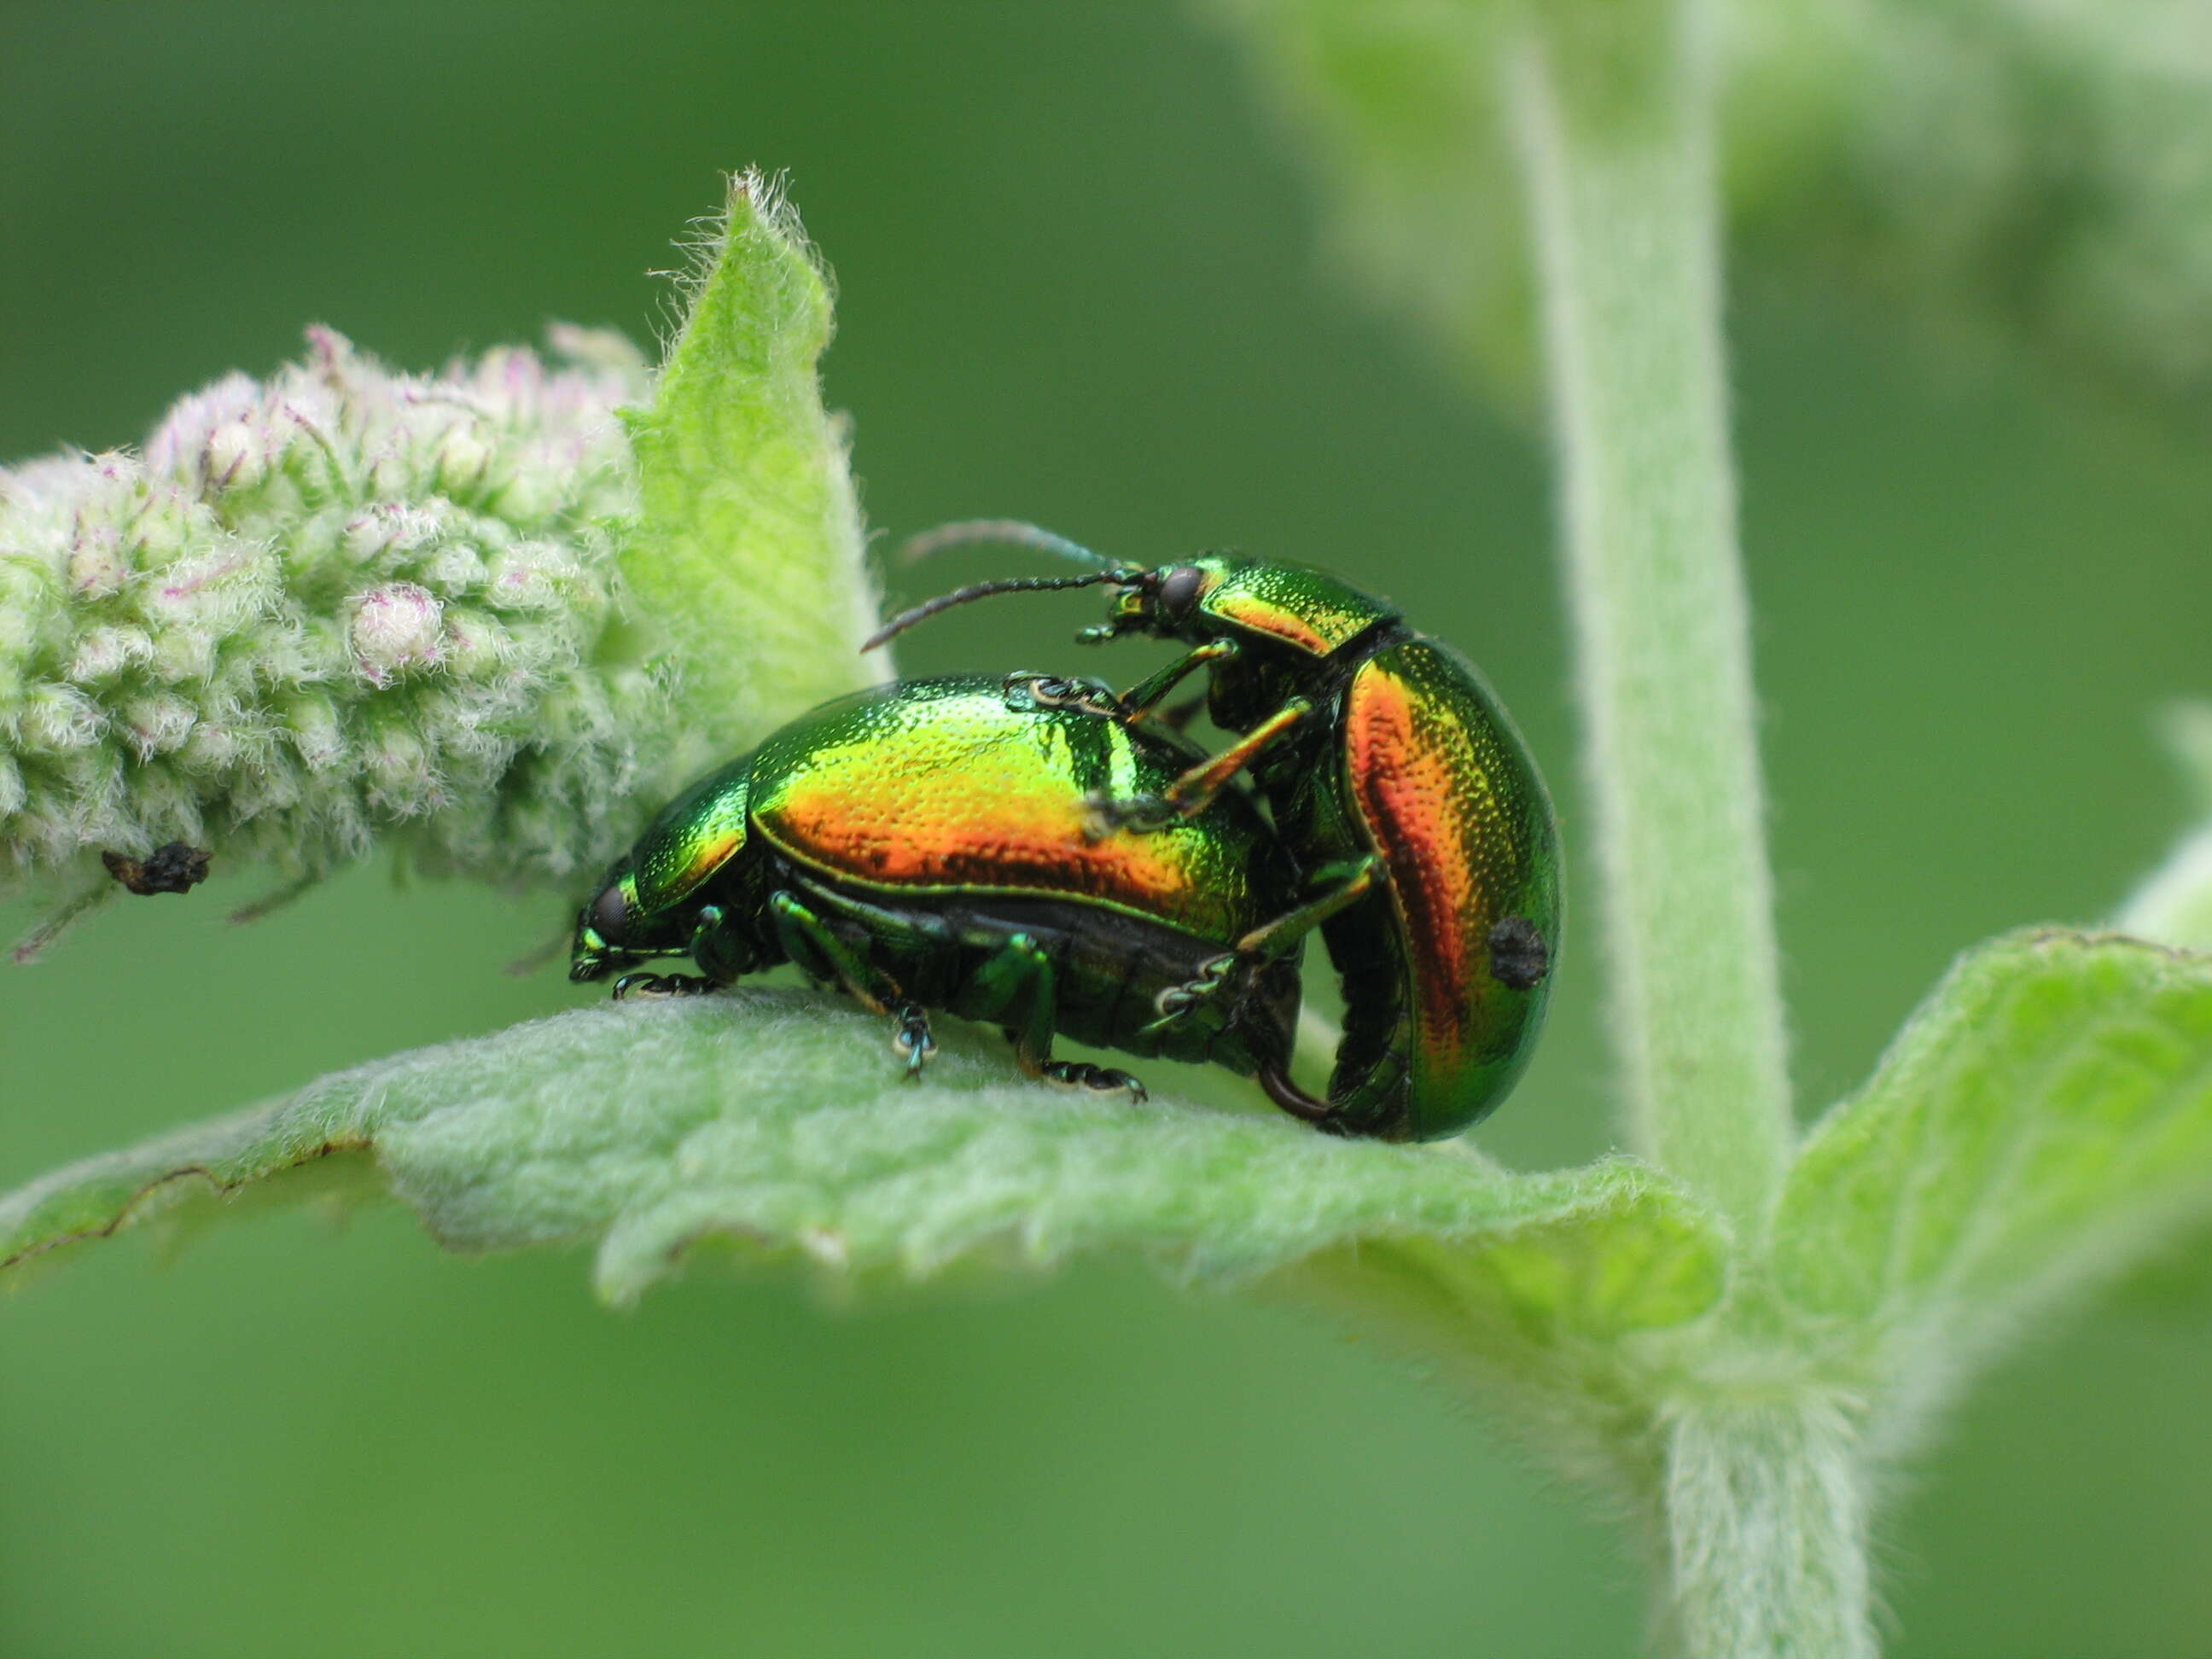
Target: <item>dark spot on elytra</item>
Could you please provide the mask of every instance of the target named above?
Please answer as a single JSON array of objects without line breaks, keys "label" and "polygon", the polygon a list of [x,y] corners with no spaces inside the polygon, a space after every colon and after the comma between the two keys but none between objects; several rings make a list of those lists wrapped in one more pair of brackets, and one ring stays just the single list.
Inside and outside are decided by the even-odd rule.
[{"label": "dark spot on elytra", "polygon": [[1541,982],[1550,969],[1549,949],[1534,924],[1526,917],[1515,916],[1503,919],[1492,928],[1487,939],[1492,977],[1513,988],[1527,990]]},{"label": "dark spot on elytra", "polygon": [[208,878],[211,853],[179,842],[163,845],[141,861],[112,851],[102,852],[101,860],[108,872],[131,892],[140,896],[185,893]]}]

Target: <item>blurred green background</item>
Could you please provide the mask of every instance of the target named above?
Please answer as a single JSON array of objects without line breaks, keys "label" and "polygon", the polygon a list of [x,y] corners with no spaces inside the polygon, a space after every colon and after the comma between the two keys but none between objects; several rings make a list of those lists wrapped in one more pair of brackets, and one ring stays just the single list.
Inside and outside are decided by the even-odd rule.
[{"label": "blurred green background", "polygon": [[[1317,209],[1216,40],[1172,5],[741,6],[25,7],[0,34],[0,455],[135,441],[173,395],[235,366],[265,373],[316,319],[415,367],[570,319],[649,333],[665,323],[668,245],[738,164],[782,167],[842,287],[830,399],[854,412],[870,516],[896,534],[956,514],[1026,514],[1139,558],[1227,541],[1330,564],[1386,591],[1485,664],[1552,771],[1572,844],[1578,817],[1542,453],[1528,432],[1477,404],[1419,337],[1364,311],[1324,266]],[[163,1272],[137,1244],[92,1250],[0,1307],[0,1655],[1629,1655],[1639,1639],[1638,1575],[1608,1527],[1396,1363],[1290,1310],[1182,1292],[1134,1266],[1093,1265],[1051,1283],[839,1311],[788,1279],[696,1277],[618,1316],[593,1306],[575,1255],[461,1261],[381,1208],[335,1233],[293,1214],[226,1230]],[[1749,548],[1800,1080],[1811,1106],[1850,1088],[1955,949],[2019,922],[2097,918],[2178,830],[2184,804],[2148,732],[2158,702],[2210,689],[2212,474],[2201,439],[2026,370],[1958,361],[1871,307],[1743,279],[1732,316]],[[33,970],[0,970],[0,1183],[380,1054],[575,1003],[586,992],[499,970],[561,925],[560,905],[404,884],[364,868],[249,932],[221,919],[259,885],[237,874],[191,902],[118,905]],[[2137,1293],[2034,1345],[1974,1395],[1886,1531],[1897,1656],[2193,1656],[2212,1640],[2212,1342],[2203,1299]],[[1537,1068],[1482,1144],[1520,1164],[1585,1158],[1608,1143],[1591,938],[1583,929]],[[1096,608],[1081,599],[957,617],[907,647],[909,672],[1080,664],[1064,633]],[[1003,567],[974,554],[895,598]]]}]

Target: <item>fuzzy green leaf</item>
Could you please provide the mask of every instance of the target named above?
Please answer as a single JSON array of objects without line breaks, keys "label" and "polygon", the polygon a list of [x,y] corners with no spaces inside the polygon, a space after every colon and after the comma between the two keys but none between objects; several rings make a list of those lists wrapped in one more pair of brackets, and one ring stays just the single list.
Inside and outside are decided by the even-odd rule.
[{"label": "fuzzy green leaf", "polygon": [[927,1276],[964,1258],[1044,1266],[1081,1249],[1135,1247],[1202,1276],[1246,1277],[1364,1241],[1413,1243],[1451,1255],[1456,1272],[1487,1260],[1486,1292],[1501,1320],[1596,1336],[1693,1317],[1718,1293],[1717,1245],[1680,1198],[1650,1172],[1623,1162],[1553,1175],[1516,1175],[1467,1150],[1336,1141],[1273,1115],[1230,1114],[1158,1100],[1139,1108],[1018,1079],[986,1038],[950,1029],[927,1082],[902,1081],[876,1019],[815,994],[750,989],[674,1004],[604,1005],[335,1074],[278,1103],[64,1170],[0,1202],[0,1260],[16,1264],[78,1240],[106,1235],[177,1197],[234,1192],[342,1154],[369,1154],[391,1187],[449,1248],[483,1251],[576,1240],[595,1243],[597,1285],[613,1301],[632,1299],[704,1240],[807,1256],[836,1272]]},{"label": "fuzzy green leaf", "polygon": [[688,313],[661,370],[651,410],[631,416],[643,514],[622,562],[633,596],[675,651],[696,747],[678,759],[678,770],[747,744],[813,704],[881,677],[855,653],[873,625],[873,592],[864,571],[861,520],[847,465],[845,424],[823,409],[817,362],[832,336],[831,286],[781,192],[756,172],[733,178],[725,211],[702,243]]},{"label": "fuzzy green leaf", "polygon": [[1909,1364],[1923,1338],[1951,1371],[2053,1295],[2124,1270],[2212,1212],[2212,959],[2114,937],[2039,932],[1998,940],[1967,956],[1911,1021],[1863,1094],[1832,1110],[1810,1136],[1790,1176],[1776,1225],[1777,1288],[1814,1324],[1869,1334],[1890,1362]]}]

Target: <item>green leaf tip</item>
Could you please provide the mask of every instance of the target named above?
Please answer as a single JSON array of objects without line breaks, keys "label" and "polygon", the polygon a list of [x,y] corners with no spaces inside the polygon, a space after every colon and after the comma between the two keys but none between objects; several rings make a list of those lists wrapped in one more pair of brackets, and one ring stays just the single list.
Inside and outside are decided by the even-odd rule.
[{"label": "green leaf tip", "polygon": [[629,417],[640,477],[642,516],[622,562],[634,596],[682,664],[682,701],[693,723],[678,770],[749,744],[807,707],[888,674],[884,658],[861,661],[857,647],[873,627],[874,592],[865,572],[862,523],[848,465],[846,426],[823,407],[817,365],[832,335],[832,287],[777,184],[750,170],[732,178],[724,210],[696,246],[696,264],[681,278],[689,301],[648,408]]},{"label": "green leaf tip", "polygon": [[[1097,1249],[1135,1248],[1194,1278],[1249,1279],[1322,1252],[1414,1241],[1471,1263],[1495,1251],[1495,1277],[1520,1316],[1619,1329],[1691,1318],[1717,1294],[1717,1245],[1658,1176],[1624,1161],[1555,1175],[1515,1175],[1466,1150],[1336,1141],[1273,1115],[1223,1113],[1157,1098],[1141,1108],[1018,1079],[983,1035],[948,1029],[927,1079],[908,1085],[887,1054],[879,1020],[816,994],[742,989],[670,1004],[602,1005],[332,1075],[281,1102],[70,1167],[0,1201],[0,1257],[15,1261],[120,1227],[195,1185],[228,1190],[301,1168],[336,1148],[367,1150],[392,1188],[449,1248],[478,1252],[569,1241],[595,1243],[598,1288],[613,1302],[630,1301],[706,1240],[810,1259],[835,1274],[928,1277],[965,1260],[1036,1268]],[[1636,1245],[1601,1268],[1591,1251],[1632,1236]]]},{"label": "green leaf tip", "polygon": [[1863,1092],[1832,1110],[1807,1139],[1783,1195],[1775,1234],[1775,1285],[1797,1316],[1832,1332],[1852,1331],[1877,1345],[1876,1359],[1909,1372],[1922,1348],[1957,1369],[2057,1295],[2122,1272],[2212,1213],[2212,959],[2116,936],[2042,930],[2002,938],[1967,954],[1907,1024]]}]

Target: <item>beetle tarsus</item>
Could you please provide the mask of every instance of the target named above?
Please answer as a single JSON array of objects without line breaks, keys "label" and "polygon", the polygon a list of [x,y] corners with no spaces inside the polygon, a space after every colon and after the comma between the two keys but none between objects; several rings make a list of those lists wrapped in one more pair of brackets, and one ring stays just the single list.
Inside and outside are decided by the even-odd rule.
[{"label": "beetle tarsus", "polygon": [[918,1079],[925,1064],[935,1053],[937,1046],[930,1027],[927,1011],[918,1004],[907,1003],[896,1010],[895,1017],[897,1022],[891,1045],[905,1061],[906,1077]]},{"label": "beetle tarsus", "polygon": [[1153,1001],[1159,1017],[1141,1028],[1147,1036],[1165,1032],[1189,1018],[1194,1012],[1218,994],[1230,983],[1241,963],[1237,954],[1231,952],[1214,957],[1200,964],[1198,974],[1191,980],[1162,991]]},{"label": "beetle tarsus", "polygon": [[1009,709],[1029,713],[1042,708],[1070,708],[1105,718],[1121,718],[1121,707],[1111,687],[1098,680],[1057,676],[1030,671],[1017,671],[1004,678],[1005,696]]},{"label": "beetle tarsus", "polygon": [[1085,798],[1085,838],[1095,844],[1120,833],[1149,834],[1188,820],[1187,810],[1164,795],[1146,794],[1118,799],[1098,792]]},{"label": "beetle tarsus", "polygon": [[1042,1067],[1042,1075],[1053,1082],[1098,1093],[1127,1091],[1135,1105],[1148,1102],[1149,1093],[1139,1079],[1128,1073],[1115,1068],[1103,1067],[1086,1062],[1060,1060],[1049,1062]]},{"label": "beetle tarsus", "polygon": [[612,1000],[658,1000],[705,994],[715,988],[712,981],[694,975],[635,973],[624,975],[615,982],[611,994]]}]

